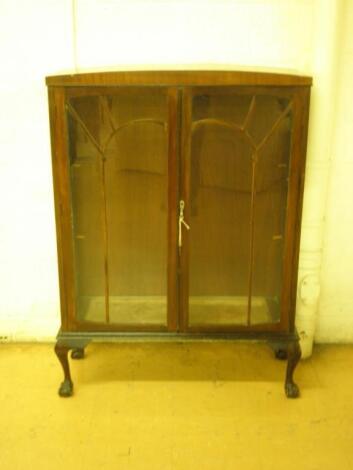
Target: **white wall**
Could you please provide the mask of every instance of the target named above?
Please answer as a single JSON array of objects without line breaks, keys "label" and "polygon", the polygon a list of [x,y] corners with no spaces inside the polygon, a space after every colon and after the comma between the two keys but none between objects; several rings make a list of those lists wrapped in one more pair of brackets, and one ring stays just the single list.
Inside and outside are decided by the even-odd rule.
[{"label": "white wall", "polygon": [[70,1],[62,0],[51,1],[45,0],[1,0],[0,5],[0,54],[1,60],[0,89],[0,320],[0,336],[11,338],[51,337],[57,328],[59,309],[52,185],[47,101],[44,76],[63,68],[73,68],[71,5]]},{"label": "white wall", "polygon": [[[71,69],[82,70],[89,68],[203,67],[208,68],[246,66],[277,67],[312,74],[315,54],[315,18],[320,2],[336,2],[331,0],[124,0],[0,0],[0,48],[2,68],[0,83],[0,335],[9,339],[45,339],[54,337],[59,323],[58,288],[48,121],[44,76]],[[350,297],[353,277],[349,270],[353,255],[349,235],[353,227],[353,219],[347,195],[352,197],[353,159],[349,152],[349,135],[353,122],[351,106],[352,98],[353,48],[348,35],[353,26],[353,2],[347,0],[349,14],[345,16],[345,46],[342,50],[342,72],[340,80],[338,115],[327,209],[324,262],[322,272],[322,293],[318,321],[318,339],[337,340],[353,338],[353,315]]]},{"label": "white wall", "polygon": [[353,132],[353,1],[346,0],[343,18],[340,45],[340,54],[337,71],[338,83],[338,89],[335,115],[333,119],[335,126],[332,148],[330,174],[326,208],[323,259],[321,275],[322,288],[320,298],[315,339],[322,342],[333,341],[353,341],[353,193],[353,148],[351,143]]}]

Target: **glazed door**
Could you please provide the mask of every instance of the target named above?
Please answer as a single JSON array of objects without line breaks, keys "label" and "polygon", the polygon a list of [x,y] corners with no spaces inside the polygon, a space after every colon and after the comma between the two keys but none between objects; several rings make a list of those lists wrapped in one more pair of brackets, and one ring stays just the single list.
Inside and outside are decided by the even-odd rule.
[{"label": "glazed door", "polygon": [[286,256],[292,248],[286,243],[288,192],[293,121],[293,92],[289,90],[265,88],[227,87],[197,88],[184,91],[183,110],[182,182],[180,201],[183,207],[180,239],[181,279],[181,329],[185,331],[233,331],[245,329],[281,329],[288,322],[286,305],[287,299],[283,278]]},{"label": "glazed door", "polygon": [[177,293],[176,270],[176,129],[177,100],[175,90],[161,87],[144,87],[94,88],[69,88],[66,98],[66,108],[69,150],[69,168],[73,241],[74,291],[75,307],[72,320],[77,329],[138,330],[158,331],[175,329]]},{"label": "glazed door", "polygon": [[69,319],[71,329],[130,331],[228,332],[245,329],[278,330],[287,327],[290,303],[288,267],[291,263],[295,217],[288,223],[288,213],[295,213],[298,176],[292,170],[294,131],[298,133],[295,92],[292,88],[200,87],[179,89],[163,87],[69,88],[66,94],[66,105],[71,228],[72,232],[72,283],[67,282],[68,295],[74,305]]}]

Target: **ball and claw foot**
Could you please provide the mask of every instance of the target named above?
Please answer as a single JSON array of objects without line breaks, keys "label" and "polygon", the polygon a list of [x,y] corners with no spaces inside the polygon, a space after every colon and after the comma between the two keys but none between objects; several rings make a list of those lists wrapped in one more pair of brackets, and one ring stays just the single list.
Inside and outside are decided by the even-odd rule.
[{"label": "ball and claw foot", "polygon": [[285,391],[287,398],[295,398],[299,397],[300,393],[299,388],[294,382],[290,382],[285,384]]},{"label": "ball and claw foot", "polygon": [[73,385],[72,381],[65,379],[61,384],[58,392],[61,397],[68,397],[72,396],[73,392]]},{"label": "ball and claw foot", "polygon": [[76,348],[72,350],[71,354],[71,358],[74,359],[83,359],[85,355],[84,350],[84,348]]}]

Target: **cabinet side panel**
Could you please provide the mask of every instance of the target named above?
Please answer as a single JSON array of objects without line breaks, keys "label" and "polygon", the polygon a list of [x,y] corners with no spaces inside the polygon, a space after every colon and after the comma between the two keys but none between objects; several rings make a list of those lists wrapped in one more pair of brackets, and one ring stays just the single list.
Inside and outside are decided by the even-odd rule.
[{"label": "cabinet side panel", "polygon": [[281,306],[282,312],[285,320],[286,328],[293,332],[295,328],[295,313],[297,281],[299,249],[300,242],[301,220],[305,170],[307,136],[308,116],[310,93],[310,87],[300,89],[299,87],[295,92],[293,102],[293,134],[291,154],[291,165],[289,181],[289,186],[287,220],[286,227],[284,263],[283,272],[283,292]]},{"label": "cabinet side panel", "polygon": [[310,98],[310,87],[298,88],[298,99],[300,112],[298,118],[298,125],[299,129],[298,134],[299,147],[298,151],[300,154],[298,168],[299,177],[298,186],[298,196],[296,214],[295,241],[294,239],[292,274],[290,299],[291,305],[290,316],[289,320],[290,330],[294,332],[295,326],[295,320],[296,298],[297,292],[298,270],[301,230],[303,200],[305,176],[308,130]]},{"label": "cabinet side panel", "polygon": [[49,87],[48,93],[51,137],[52,163],[55,207],[58,260],[60,291],[61,313],[61,329],[66,331],[73,330],[74,306],[73,283],[73,271],[71,235],[71,226],[69,204],[69,183],[67,167],[67,149],[65,133],[65,92],[64,88],[56,87]]}]

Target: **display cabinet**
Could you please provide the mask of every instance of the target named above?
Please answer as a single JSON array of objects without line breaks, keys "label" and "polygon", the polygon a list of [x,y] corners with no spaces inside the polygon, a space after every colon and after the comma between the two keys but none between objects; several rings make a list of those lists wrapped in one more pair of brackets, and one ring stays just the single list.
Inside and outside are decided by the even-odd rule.
[{"label": "display cabinet", "polygon": [[253,72],[219,71],[153,71],[147,72],[106,72],[47,77],[50,116],[62,321],[55,349],[64,371],[64,380],[59,389],[60,396],[70,396],[73,390],[68,358],[69,349],[73,358],[83,358],[85,346],[93,339],[145,338],[197,340],[206,338],[263,340],[272,344],[277,357],[288,358],[285,390],[288,397],[298,397],[298,387],[293,381],[293,372],[300,358],[300,348],[295,327],[295,301],[309,101],[311,78],[293,75]]}]

